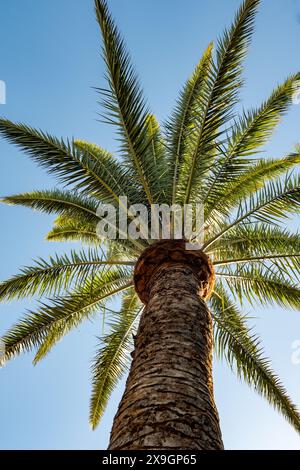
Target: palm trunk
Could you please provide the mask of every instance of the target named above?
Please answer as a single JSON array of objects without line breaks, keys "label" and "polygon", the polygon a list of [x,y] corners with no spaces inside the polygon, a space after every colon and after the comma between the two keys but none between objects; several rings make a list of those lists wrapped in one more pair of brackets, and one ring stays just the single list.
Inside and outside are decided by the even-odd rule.
[{"label": "palm trunk", "polygon": [[153,449],[160,450],[206,450],[223,448],[218,415],[213,396],[212,365],[212,321],[210,313],[203,299],[207,294],[209,270],[210,266],[203,254],[189,252],[187,257],[182,248],[182,242],[173,242],[172,248],[166,250],[166,244],[158,244],[161,251],[153,253],[153,248],[148,249],[148,256],[143,255],[137,266],[135,279],[138,293],[146,305],[142,315],[136,338],[132,364],[123,397],[113,423],[109,448],[111,450]]}]

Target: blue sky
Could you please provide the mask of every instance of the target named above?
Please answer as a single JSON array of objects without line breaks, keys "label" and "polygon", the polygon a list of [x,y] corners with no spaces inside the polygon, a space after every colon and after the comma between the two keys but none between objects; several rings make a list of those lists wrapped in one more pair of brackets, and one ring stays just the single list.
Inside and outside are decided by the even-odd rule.
[{"label": "blue sky", "polygon": [[[7,103],[0,106],[0,115],[47,130],[58,136],[81,138],[96,142],[109,149],[116,150],[113,130],[97,121],[97,97],[92,87],[103,85],[104,66],[100,56],[100,39],[94,16],[92,0],[54,0],[50,1],[26,0],[1,0],[0,59],[0,79],[7,83]],[[90,389],[89,365],[97,344],[96,336],[101,333],[101,317],[87,324],[65,338],[44,361],[35,367],[31,365],[32,354],[27,354],[12,361],[0,371],[0,449],[97,449],[106,447],[112,420],[123,389],[123,382],[115,392],[102,422],[94,433],[88,426],[88,404]],[[222,0],[110,0],[109,5],[124,35],[151,106],[161,121],[168,117],[180,88],[210,40],[215,38],[231,20],[240,0]],[[263,0],[256,26],[256,33],[246,63],[245,75],[247,82],[242,95],[245,108],[255,106],[271,92],[272,88],[289,74],[300,69],[300,0]],[[215,393],[220,415],[225,447],[229,449],[300,449],[300,438],[281,416],[245,385],[237,381],[225,364],[215,362]],[[24,209],[1,206],[0,278],[4,279],[38,256],[46,257],[55,252],[70,250],[74,245],[55,245],[43,240],[54,218]],[[293,341],[300,339],[300,312],[287,311],[271,306],[263,310],[258,307],[251,311],[257,331],[263,339],[265,349],[291,396],[300,409],[300,365],[293,365],[291,359]],[[1,171],[0,176],[0,195],[54,187],[55,179],[43,172],[18,150],[0,140]],[[300,106],[294,105],[265,151],[267,156],[279,156],[292,150],[294,144],[300,141]],[[34,301],[0,305],[0,335],[23,314],[25,309],[34,307]]]}]

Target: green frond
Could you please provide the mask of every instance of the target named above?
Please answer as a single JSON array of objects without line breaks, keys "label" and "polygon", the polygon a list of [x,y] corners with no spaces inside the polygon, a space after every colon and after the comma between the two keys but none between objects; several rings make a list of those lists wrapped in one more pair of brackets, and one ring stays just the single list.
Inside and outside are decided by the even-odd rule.
[{"label": "green frond", "polygon": [[[38,340],[36,344],[37,351],[36,352],[32,362],[34,366],[36,365],[49,354],[51,350],[71,328],[74,328],[80,324],[80,322],[86,319],[90,319],[92,317],[92,313],[89,313],[87,310],[78,323],[74,323],[72,327],[67,321],[65,325],[63,321],[53,324],[48,328],[43,331],[43,335]],[[37,328],[34,324],[33,329]]]},{"label": "green frond", "polygon": [[153,164],[158,168],[163,168],[165,171],[165,161],[166,153],[165,148],[166,144],[165,143],[161,131],[160,125],[155,115],[152,114],[148,114],[146,122],[147,124],[147,136],[146,141],[149,145],[149,152],[151,152],[153,159]]},{"label": "green frond", "polygon": [[283,181],[279,179],[271,181],[260,190],[249,196],[247,200],[242,200],[238,207],[234,220],[224,225],[218,233],[208,238],[203,247],[203,249],[207,251],[209,247],[222,238],[231,231],[241,224],[261,222],[270,224],[280,221],[284,218],[288,218],[293,214],[298,213],[300,206],[300,175],[293,176],[291,173]]},{"label": "green frond", "polygon": [[11,300],[15,298],[20,299],[36,295],[40,296],[47,295],[58,295],[75,284],[75,287],[83,284],[88,277],[99,274],[100,271],[109,266],[122,265],[129,266],[134,265],[132,261],[123,259],[123,261],[115,260],[108,260],[95,249],[77,253],[73,251],[69,255],[55,255],[47,261],[41,258],[35,261],[35,265],[21,269],[21,272],[4,282],[0,283],[0,300]]},{"label": "green frond", "polygon": [[300,251],[300,234],[291,232],[283,228],[266,224],[259,223],[252,225],[241,225],[236,227],[217,242],[208,253],[216,260],[231,258],[237,258],[245,256],[258,256],[267,255],[271,253],[284,254],[289,253],[298,254]]},{"label": "green frond", "polygon": [[253,265],[249,263],[249,265],[242,264],[232,268],[229,266],[224,267],[216,272],[217,278],[223,282],[234,297],[242,304],[247,301],[252,305],[258,304],[263,305],[272,304],[276,304],[283,307],[299,310],[300,306],[300,290],[296,283],[291,281],[285,274],[284,271],[275,271],[271,268],[267,266],[255,264]]},{"label": "green frond", "polygon": [[101,168],[101,174],[102,184],[107,187],[107,191],[110,192],[115,201],[120,205],[120,196],[127,195],[129,204],[146,202],[141,188],[129,173],[125,166],[121,164],[108,152],[96,144],[81,140],[74,140],[74,146],[85,154],[89,156],[92,161],[94,161],[97,168]]},{"label": "green frond", "polygon": [[39,302],[40,308],[35,312],[31,312],[10,329],[2,338],[5,345],[5,359],[8,360],[25,350],[29,351],[34,348],[43,346],[38,356],[43,357],[59,339],[73,328],[77,327],[84,319],[88,318],[100,308],[104,301],[120,293],[132,285],[132,279],[126,270],[119,268],[110,268],[88,279],[85,284],[67,296],[54,299],[47,304]]},{"label": "green frond", "polygon": [[167,189],[166,189],[168,182],[168,168],[166,160],[166,144],[163,137],[160,126],[155,116],[149,113],[146,120],[145,147],[145,159],[148,163],[150,169],[152,167],[149,177],[150,185],[154,203],[165,202]]},{"label": "green frond", "polygon": [[226,149],[224,155],[212,169],[212,173],[206,183],[206,190],[203,202],[213,207],[215,203],[219,203],[220,196],[226,201],[226,194],[232,190],[231,186],[239,183],[243,171],[247,170],[250,160],[247,158],[255,153],[266,143],[273,133],[276,127],[292,102],[292,97],[294,92],[295,86],[299,81],[300,77],[300,73],[288,77],[286,81],[275,89],[268,100],[263,103],[258,109],[246,112],[237,120],[233,126],[231,135],[228,140]]},{"label": "green frond", "polygon": [[272,370],[270,361],[265,357],[257,336],[250,332],[245,319],[228,297],[223,289],[217,288],[217,292],[213,296],[210,301],[213,313],[215,332],[215,345],[219,356],[225,357],[230,367],[237,375],[241,379],[247,383],[285,417],[296,430],[300,433],[300,416],[296,407],[292,402],[279,379]]},{"label": "green frond", "polygon": [[291,214],[298,213],[300,205],[300,177],[297,175],[287,174],[285,179],[276,179],[275,181],[271,181],[255,194],[249,196],[249,198],[244,201],[242,201],[238,207],[238,220],[233,224],[238,223],[252,221],[256,221],[269,223],[278,222],[285,218],[289,218]]},{"label": "green frond", "polygon": [[217,244],[210,254],[214,259],[213,263],[215,267],[222,266],[246,264],[251,265],[256,264],[260,264],[271,269],[275,273],[284,273],[285,278],[289,279],[293,282],[300,280],[300,235],[297,233],[292,233],[285,229],[279,227],[262,224],[257,224],[253,226],[249,225],[238,227],[233,232],[229,234]]},{"label": "green frond", "polygon": [[243,171],[237,174],[232,168],[232,182],[230,177],[222,179],[221,186],[218,195],[216,192],[213,203],[211,205],[208,203],[205,208],[205,218],[208,223],[213,223],[214,220],[226,215],[241,201],[260,189],[271,180],[285,174],[291,169],[300,163],[300,152],[295,152],[282,158],[270,159],[260,159],[250,165]]},{"label": "green frond", "polygon": [[136,262],[142,251],[137,250],[136,246],[126,242],[126,239],[121,244],[119,240],[107,240],[105,244],[107,248],[106,256],[108,260],[116,260],[127,259]]},{"label": "green frond", "polygon": [[104,97],[103,104],[108,113],[107,122],[114,124],[117,128],[122,144],[122,154],[128,166],[137,180],[140,182],[149,203],[153,203],[152,184],[156,184],[156,180],[160,176],[153,165],[153,158],[147,158],[150,153],[146,151],[151,142],[147,142],[147,117],[149,113],[145,101],[142,96],[142,92],[135,73],[131,64],[129,55],[126,50],[124,42],[108,10],[107,3],[103,0],[95,0],[95,7],[97,20],[101,30],[103,42],[103,55],[107,69],[108,90],[100,90]]},{"label": "green frond", "polygon": [[299,271],[299,263],[300,253],[294,254],[292,252],[285,254],[271,253],[263,255],[253,255],[236,258],[229,259],[219,260],[213,262],[214,266],[224,266],[232,264],[250,263],[251,264],[258,262],[265,261],[269,261],[274,263],[274,267],[278,265],[279,271],[282,267],[280,262],[283,262],[286,268],[289,268],[292,263],[297,266],[297,270]]},{"label": "green frond", "polygon": [[225,125],[232,116],[233,109],[238,100],[238,94],[242,84],[241,77],[242,65],[253,30],[255,14],[260,0],[245,0],[238,11],[232,26],[229,30],[225,30],[223,37],[218,42],[216,64],[213,65],[209,79],[209,85],[203,94],[201,112],[195,124],[198,131],[190,135],[189,151],[181,167],[178,189],[180,200],[185,203],[199,199],[199,190],[204,176],[214,163],[216,155],[216,140],[220,140],[221,136],[225,129]]},{"label": "green frond", "polygon": [[92,223],[86,222],[78,217],[76,218],[71,218],[67,216],[59,216],[55,221],[53,228],[49,231],[45,237],[47,241],[54,242],[74,242],[72,241],[78,242],[92,246],[98,246],[101,242],[97,234],[97,223]]},{"label": "green frond", "polygon": [[79,217],[86,222],[92,222],[97,223],[99,220],[96,213],[99,203],[100,202],[90,197],[86,197],[76,192],[64,191],[57,189],[52,190],[45,190],[29,192],[5,197],[1,199],[1,202],[12,205],[20,205],[49,214],[57,213],[67,215],[75,218]]},{"label": "green frond", "polygon": [[[103,174],[108,181],[111,177],[110,184],[111,188],[115,188],[112,195],[119,209],[119,206],[126,213],[128,220],[133,219],[132,213],[129,210],[130,205],[135,203],[142,204],[140,203],[147,204],[147,202],[140,187],[136,183],[136,181],[124,166],[125,165],[119,166],[113,158],[107,154],[103,154],[103,150],[96,145],[81,141],[76,141],[75,145],[86,153],[99,165],[103,158],[106,160],[107,170],[107,174],[105,174],[105,167],[103,170]],[[146,134],[147,138],[153,141],[151,146],[148,146],[148,151],[152,152],[153,142],[158,152],[159,148],[158,143],[159,131],[157,127],[154,135],[150,134],[150,130],[154,125],[154,117],[148,116],[147,125],[149,130]],[[154,194],[157,198],[162,189],[162,172],[160,171],[160,176],[156,181],[158,192]],[[126,206],[120,196],[127,196],[127,204]],[[157,169],[162,170],[158,163],[157,165]],[[137,246],[139,241],[134,241]]]},{"label": "green frond", "polygon": [[[119,189],[114,187],[114,179],[110,177],[113,168],[112,163],[113,157],[106,152],[103,153],[103,158],[95,160],[91,158],[90,154],[77,148],[73,142],[65,142],[49,135],[39,130],[37,130],[23,124],[14,123],[8,120],[0,119],[0,133],[9,141],[19,146],[33,158],[41,167],[45,168],[52,174],[56,175],[61,183],[70,186],[74,189],[80,189],[81,193],[101,199],[102,202],[116,203],[116,195]],[[122,176],[121,167],[120,169],[120,177]]]},{"label": "green frond", "polygon": [[92,392],[90,406],[90,423],[93,429],[97,426],[105,410],[108,401],[112,392],[123,375],[126,372],[131,359],[130,355],[130,351],[132,347],[132,338],[142,307],[134,290],[131,290],[124,294],[121,309],[117,319],[113,318],[110,324],[110,332],[101,338],[100,348],[95,357],[92,368]]},{"label": "green frond", "polygon": [[210,43],[204,52],[193,73],[186,83],[180,94],[176,107],[167,125],[168,135],[168,144],[170,156],[169,158],[170,188],[171,199],[172,203],[176,203],[176,198],[178,179],[178,174],[186,151],[188,135],[195,130],[195,119],[197,115],[201,110],[203,90],[208,86],[207,82],[208,78],[208,71],[212,64],[212,57],[213,43]]},{"label": "green frond", "polygon": [[295,88],[300,78],[300,72],[289,77],[273,91],[271,95],[258,109],[246,112],[238,120],[232,130],[232,135],[228,143],[227,158],[232,158],[235,156],[249,156],[256,152],[258,148],[266,144],[276,128],[292,103],[292,99]]}]

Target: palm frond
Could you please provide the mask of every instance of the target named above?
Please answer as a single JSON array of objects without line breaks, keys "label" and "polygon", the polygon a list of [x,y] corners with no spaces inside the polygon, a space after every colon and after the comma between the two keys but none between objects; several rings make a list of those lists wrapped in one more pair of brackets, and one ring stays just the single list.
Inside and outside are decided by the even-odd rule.
[{"label": "palm frond", "polygon": [[294,92],[295,86],[299,81],[300,77],[300,73],[288,77],[286,81],[275,89],[268,100],[263,103],[258,109],[246,112],[237,120],[232,129],[232,134],[228,141],[224,156],[219,161],[212,170],[212,174],[208,179],[206,183],[207,190],[203,202],[212,207],[225,192],[231,191],[231,182],[236,183],[239,179],[242,172],[246,169],[249,164],[249,159],[245,158],[251,156],[268,141],[282,117],[292,103],[292,97]]},{"label": "palm frond", "polygon": [[151,164],[154,169],[153,176],[151,172],[151,191],[154,203],[165,202],[166,198],[166,189],[168,182],[168,169],[166,159],[166,144],[159,124],[156,117],[152,114],[148,114],[146,121],[145,146],[145,159],[148,163],[150,168]]},{"label": "palm frond", "polygon": [[42,348],[35,359],[35,362],[46,354],[60,338],[72,329],[76,327],[86,318],[88,318],[100,308],[104,301],[120,293],[132,285],[132,280],[128,272],[120,268],[103,270],[100,274],[91,277],[85,284],[65,297],[54,299],[49,303],[40,303],[40,308],[35,312],[31,312],[10,329],[2,338],[5,345],[5,359],[7,360],[19,354],[24,350],[29,351],[37,346]]},{"label": "palm frond", "polygon": [[239,378],[243,380],[262,396],[290,422],[297,432],[300,432],[300,416],[296,407],[292,402],[279,379],[272,370],[270,361],[265,357],[257,336],[250,332],[246,322],[246,318],[241,314],[222,288],[217,288],[217,292],[213,296],[210,301],[213,312],[215,331],[215,343],[218,355],[226,358],[229,365]]},{"label": "palm frond", "polygon": [[[274,262],[274,266],[276,266],[276,262],[279,263],[281,259],[287,266],[285,267],[289,267],[289,263],[297,264],[297,268],[299,271],[299,263],[300,253],[295,254],[291,252],[285,254],[271,253],[263,255],[257,256],[259,255],[246,256],[238,258],[219,260],[213,262],[214,266],[224,266],[232,264],[250,263],[251,264],[258,262],[265,261],[269,261]],[[280,264],[277,266],[281,268]]]},{"label": "palm frond", "polygon": [[236,264],[246,264],[251,265],[259,263],[264,266],[268,266],[273,272],[284,273],[285,277],[293,280],[300,280],[300,235],[297,233],[292,233],[287,230],[279,227],[262,224],[239,226],[231,233],[227,235],[224,239],[220,239],[220,243],[216,245],[210,254],[214,258],[213,263],[215,267]]},{"label": "palm frond", "polygon": [[289,253],[298,254],[300,251],[300,234],[291,232],[287,229],[276,226],[260,223],[249,225],[241,225],[236,227],[213,245],[211,251],[208,250],[208,254],[218,260],[236,257],[237,258],[244,256],[262,256],[270,253],[283,254]]},{"label": "palm frond", "polygon": [[168,136],[168,144],[170,156],[169,159],[169,170],[171,178],[170,182],[171,190],[170,192],[172,204],[176,202],[176,198],[178,179],[178,174],[183,160],[186,153],[187,141],[188,135],[193,131],[194,127],[195,118],[201,109],[201,102],[204,88],[208,86],[207,82],[208,78],[208,71],[212,64],[212,55],[213,43],[210,43],[204,52],[193,73],[186,83],[180,94],[176,107],[172,115],[167,124]]},{"label": "palm frond", "polygon": [[252,35],[255,15],[259,4],[259,0],[245,0],[238,11],[233,24],[229,30],[225,30],[223,37],[218,41],[217,58],[209,78],[209,85],[203,96],[201,112],[196,126],[198,130],[190,136],[189,151],[182,165],[178,188],[179,193],[183,195],[183,202],[188,203],[199,196],[199,186],[204,176],[213,164],[215,157],[216,139],[220,140],[222,133],[225,129],[225,125],[232,117],[233,109],[238,100],[238,94],[242,84],[241,76],[242,68],[242,62],[245,58],[246,50]]},{"label": "palm frond", "polygon": [[93,379],[92,380],[92,392],[90,406],[90,423],[93,429],[95,429],[103,414],[107,403],[113,390],[127,369],[130,362],[130,350],[132,347],[132,335],[135,331],[135,327],[142,308],[137,296],[133,290],[131,290],[123,296],[122,306],[117,319],[114,318],[110,323],[110,332],[101,337],[100,348],[95,357],[92,368]]},{"label": "palm frond", "polygon": [[238,203],[260,189],[263,188],[264,184],[275,178],[287,173],[293,167],[300,163],[300,154],[299,150],[283,158],[269,159],[261,159],[254,163],[247,169],[235,176],[231,182],[229,177],[227,181],[223,181],[222,188],[214,199],[212,204],[207,203],[205,210],[205,218],[207,223],[211,223],[215,220],[226,216],[235,206]]},{"label": "palm frond", "polygon": [[[103,153],[103,158],[96,160],[91,158],[90,154],[77,148],[73,142],[65,142],[39,130],[30,127],[23,124],[15,123],[4,119],[0,119],[0,132],[6,139],[22,148],[26,152],[42,167],[47,169],[51,174],[55,174],[63,184],[71,186],[75,189],[80,189],[81,193],[96,197],[106,202],[115,203],[119,195],[114,186],[115,180],[110,177],[112,170],[112,157],[107,152]],[[119,177],[123,174],[120,168]]]},{"label": "palm frond", "polygon": [[57,213],[67,215],[70,217],[77,218],[79,217],[86,222],[92,222],[97,223],[99,219],[96,214],[99,203],[100,202],[90,197],[86,197],[76,192],[66,191],[55,189],[53,190],[46,190],[36,191],[13,195],[2,198],[1,202],[12,205],[20,205],[49,214]]},{"label": "palm frond", "polygon": [[271,267],[249,263],[249,265],[241,265],[231,268],[229,265],[216,272],[216,276],[225,284],[235,299],[237,299],[242,305],[247,300],[251,305],[258,304],[263,305],[272,304],[276,304],[283,307],[299,310],[300,306],[300,290],[296,283],[291,281],[285,274],[284,271],[274,271]]},{"label": "palm frond", "polygon": [[47,295],[57,295],[69,288],[75,283],[75,287],[84,283],[88,277],[93,276],[100,273],[100,271],[110,266],[122,265],[132,266],[133,262],[129,260],[108,260],[95,249],[86,251],[77,252],[73,251],[68,255],[55,255],[47,261],[41,258],[35,261],[35,265],[23,268],[20,273],[5,281],[0,284],[0,300],[11,300],[15,298],[19,299],[36,295],[40,296]]},{"label": "palm frond", "polygon": [[240,202],[235,219],[231,222],[224,224],[220,231],[208,239],[202,248],[206,250],[217,241],[224,237],[226,234],[241,224],[261,222],[268,223],[273,223],[289,217],[292,214],[298,213],[300,205],[300,179],[299,175],[294,176],[290,173],[284,180],[278,179],[269,183],[256,193],[252,195],[247,199]]},{"label": "palm frond", "polygon": [[127,259],[136,262],[141,253],[136,246],[131,244],[128,239],[128,243],[121,243],[127,241],[113,240],[108,240],[106,244],[107,248],[106,255],[108,260],[118,260]]},{"label": "palm frond", "polygon": [[116,202],[120,205],[120,196],[127,196],[129,204],[147,202],[143,199],[143,193],[141,188],[134,179],[133,179],[124,165],[119,163],[111,154],[97,145],[83,140],[75,140],[73,146],[89,156],[92,161],[94,161],[97,168],[101,168],[101,175],[102,183],[112,195]]},{"label": "palm frond", "polygon": [[130,62],[130,58],[125,48],[124,42],[108,10],[107,3],[103,0],[95,0],[95,8],[97,20],[101,30],[103,42],[103,55],[107,69],[108,90],[100,90],[104,97],[103,104],[109,115],[107,122],[113,123],[117,127],[122,144],[122,154],[132,172],[143,187],[146,196],[149,203],[153,203],[153,199],[152,184],[156,185],[159,175],[153,165],[153,158],[148,159],[150,153],[146,151],[151,142],[146,140],[147,130],[147,118],[149,113],[139,84],[136,75]]},{"label": "palm frond", "polygon": [[86,222],[85,220],[78,217],[74,218],[65,215],[61,215],[55,220],[53,228],[48,232],[45,238],[47,241],[54,242],[81,242],[82,244],[86,244],[90,246],[99,246],[101,241],[97,233],[97,223]]}]

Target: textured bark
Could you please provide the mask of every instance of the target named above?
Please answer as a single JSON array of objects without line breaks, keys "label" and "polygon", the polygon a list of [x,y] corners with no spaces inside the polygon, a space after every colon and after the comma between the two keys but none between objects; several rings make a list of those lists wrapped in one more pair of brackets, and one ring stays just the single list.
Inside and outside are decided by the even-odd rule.
[{"label": "textured bark", "polygon": [[[208,273],[210,264],[198,252],[198,264],[182,259],[177,260],[163,259],[156,267],[143,285],[142,291],[147,301],[135,340],[135,349],[132,355],[133,359],[124,394],[115,417],[111,434],[109,449],[114,450],[150,449],[199,450],[223,449],[219,420],[213,397],[212,366],[212,318],[202,297],[207,293],[207,285],[203,281],[204,272]],[[135,282],[141,281],[140,269],[136,269]],[[145,254],[139,262],[144,268]],[[173,248],[167,252],[173,252]]]}]

